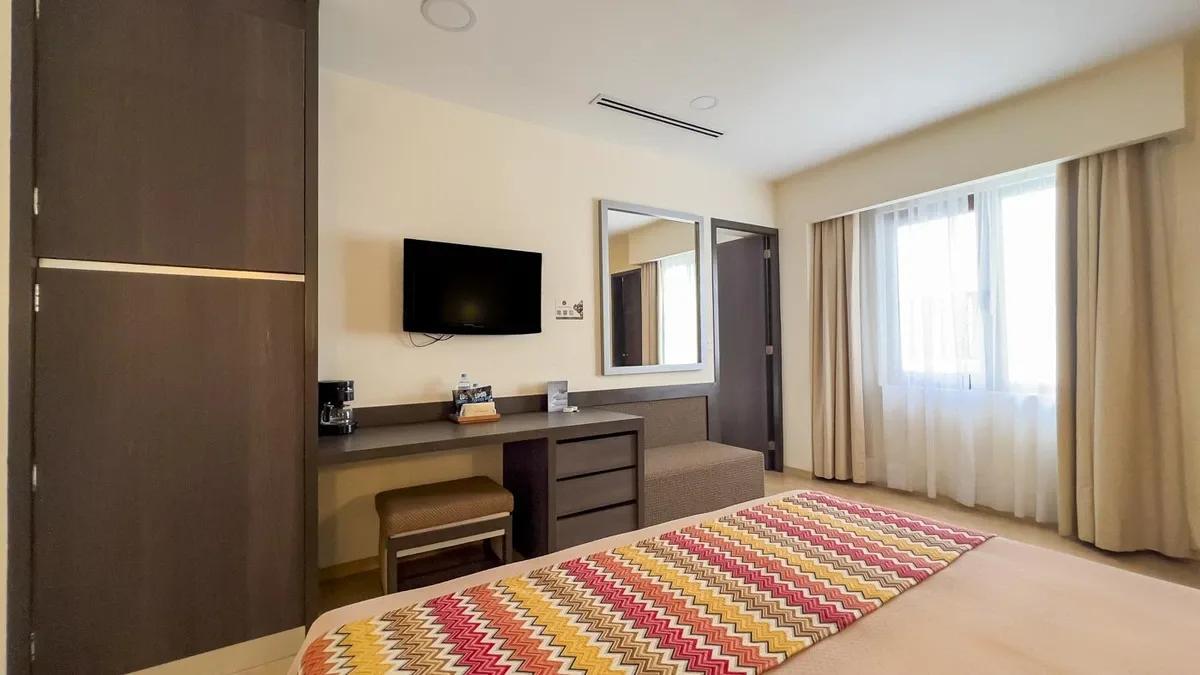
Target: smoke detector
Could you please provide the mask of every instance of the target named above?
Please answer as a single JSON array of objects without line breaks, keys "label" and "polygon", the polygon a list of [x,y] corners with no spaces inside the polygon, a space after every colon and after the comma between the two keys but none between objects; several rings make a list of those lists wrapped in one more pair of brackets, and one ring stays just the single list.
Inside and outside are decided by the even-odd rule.
[{"label": "smoke detector", "polygon": [[423,0],[421,7],[421,13],[427,22],[439,29],[450,32],[464,32],[472,28],[477,20],[474,10],[463,0]]}]

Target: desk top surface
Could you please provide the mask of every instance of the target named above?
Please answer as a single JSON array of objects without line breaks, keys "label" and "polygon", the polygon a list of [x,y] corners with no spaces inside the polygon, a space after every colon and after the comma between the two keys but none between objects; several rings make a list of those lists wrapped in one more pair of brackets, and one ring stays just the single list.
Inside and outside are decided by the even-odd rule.
[{"label": "desk top surface", "polygon": [[318,462],[321,466],[444,450],[539,438],[555,439],[629,431],[641,428],[642,417],[607,410],[584,409],[575,413],[559,413],[537,412],[506,415],[496,422],[469,424],[459,424],[446,420],[360,428],[351,435],[321,437],[318,446]]}]

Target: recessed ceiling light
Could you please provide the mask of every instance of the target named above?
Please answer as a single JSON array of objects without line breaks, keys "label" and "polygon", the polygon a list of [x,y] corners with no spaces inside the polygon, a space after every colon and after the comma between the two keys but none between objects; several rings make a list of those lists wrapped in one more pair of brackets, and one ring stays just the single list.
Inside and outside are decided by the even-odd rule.
[{"label": "recessed ceiling light", "polygon": [[476,21],[476,16],[472,8],[463,0],[423,0],[421,7],[421,13],[428,23],[442,30],[453,32],[461,32],[466,31],[473,27]]},{"label": "recessed ceiling light", "polygon": [[720,101],[716,97],[709,95],[704,95],[693,99],[690,103],[690,105],[693,109],[702,110],[709,110],[716,107]]}]

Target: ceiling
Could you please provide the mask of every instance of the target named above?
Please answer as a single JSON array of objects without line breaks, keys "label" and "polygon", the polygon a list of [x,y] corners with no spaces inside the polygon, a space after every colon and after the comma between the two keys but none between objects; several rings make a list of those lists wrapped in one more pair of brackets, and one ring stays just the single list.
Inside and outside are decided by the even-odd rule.
[{"label": "ceiling", "polygon": [[[419,0],[325,0],[321,5],[321,66],[543,125],[729,166],[765,178],[776,178],[1119,57],[1200,27],[1200,0],[918,0],[910,3],[891,0],[467,0],[477,15],[477,24],[467,32],[443,32],[423,21]],[[597,93],[726,133],[719,139],[707,138],[588,103]],[[721,103],[710,111],[693,110],[688,102],[701,95],[717,96]]]}]

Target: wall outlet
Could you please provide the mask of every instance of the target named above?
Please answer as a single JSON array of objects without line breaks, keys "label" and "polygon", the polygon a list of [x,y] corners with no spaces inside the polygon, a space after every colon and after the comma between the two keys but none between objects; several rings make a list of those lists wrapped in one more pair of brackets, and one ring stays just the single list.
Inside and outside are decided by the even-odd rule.
[{"label": "wall outlet", "polygon": [[561,300],[559,304],[555,307],[555,320],[583,320],[584,305],[582,300],[570,306],[566,300]]}]

